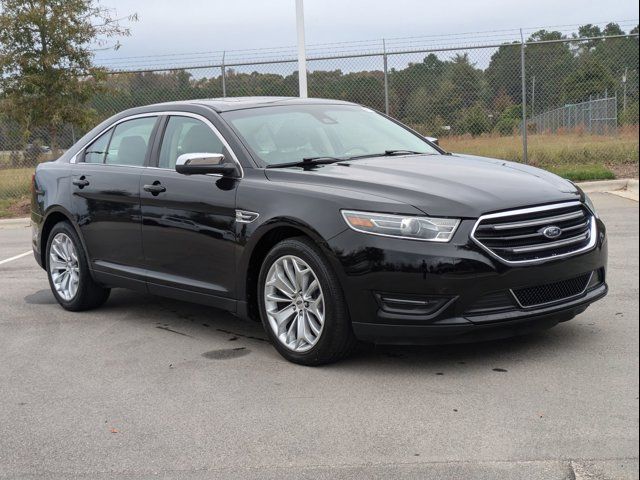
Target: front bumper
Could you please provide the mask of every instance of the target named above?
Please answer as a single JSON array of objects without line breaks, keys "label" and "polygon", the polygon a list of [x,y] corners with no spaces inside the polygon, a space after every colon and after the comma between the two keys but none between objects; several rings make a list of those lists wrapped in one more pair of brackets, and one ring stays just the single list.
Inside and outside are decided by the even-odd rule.
[{"label": "front bumper", "polygon": [[482,319],[475,317],[472,321],[464,317],[452,317],[441,323],[414,325],[400,325],[375,323],[353,322],[353,329],[357,338],[364,341],[381,344],[435,344],[462,343],[491,340],[521,335],[550,328],[561,322],[570,320],[586,309],[589,304],[604,297],[609,292],[606,283],[590,292],[582,298],[558,307],[533,311],[504,313],[487,316]]},{"label": "front bumper", "polygon": [[[347,299],[354,333],[361,340],[383,344],[423,344],[477,341],[519,335],[554,326],[558,323],[569,320],[606,295],[607,244],[604,225],[597,219],[597,242],[593,249],[578,255],[527,266],[509,266],[491,257],[471,241],[469,234],[475,222],[467,220],[462,222],[453,240],[446,244],[440,244],[372,236],[348,230],[330,240],[329,247]],[[548,284],[555,281],[573,278],[590,272],[600,272],[601,281],[580,294],[564,300],[533,308],[523,308],[516,304],[511,309],[471,311],[479,300],[494,293]],[[409,312],[391,311],[383,308],[380,302],[380,294],[404,298],[437,298],[450,299],[434,312],[413,314]]]}]

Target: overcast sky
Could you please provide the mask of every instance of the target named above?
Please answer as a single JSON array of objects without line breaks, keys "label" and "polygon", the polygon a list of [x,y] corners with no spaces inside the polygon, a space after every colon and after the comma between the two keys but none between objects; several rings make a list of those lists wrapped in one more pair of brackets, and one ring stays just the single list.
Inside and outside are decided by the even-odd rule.
[{"label": "overcast sky", "polygon": [[[454,0],[440,1],[402,0],[305,0],[305,13],[307,44],[313,44],[452,33],[461,33],[492,30],[633,20],[638,18],[638,4],[636,0],[538,0],[534,1],[512,0]],[[104,6],[114,7],[119,15],[138,13],[139,21],[131,24],[132,37],[122,39],[122,48],[118,51],[99,52],[96,57],[100,63],[127,62],[126,57],[163,55],[167,54],[274,47],[294,45],[296,40],[295,19],[295,0],[100,0]]]}]

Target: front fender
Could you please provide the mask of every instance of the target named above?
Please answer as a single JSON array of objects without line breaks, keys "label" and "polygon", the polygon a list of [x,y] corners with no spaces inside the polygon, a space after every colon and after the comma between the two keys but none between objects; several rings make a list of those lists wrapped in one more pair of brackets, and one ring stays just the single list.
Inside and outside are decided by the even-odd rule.
[{"label": "front fender", "polygon": [[322,251],[331,264],[334,269],[340,268],[340,264],[329,246],[328,241],[334,236],[342,232],[348,228],[346,226],[334,235],[328,238],[326,238],[306,221],[299,218],[283,216],[278,216],[264,221],[255,225],[249,224],[242,224],[238,233],[240,251],[238,252],[237,269],[237,284],[238,298],[242,299],[246,298],[247,293],[246,289],[247,279],[251,265],[251,261],[256,250],[269,235],[279,229],[294,229],[312,240]]}]

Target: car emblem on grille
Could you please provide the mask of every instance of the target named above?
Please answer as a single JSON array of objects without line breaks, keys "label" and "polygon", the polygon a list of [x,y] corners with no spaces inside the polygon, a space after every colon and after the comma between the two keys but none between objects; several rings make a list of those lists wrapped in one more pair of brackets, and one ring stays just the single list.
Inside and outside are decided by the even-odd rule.
[{"label": "car emblem on grille", "polygon": [[562,233],[562,229],[560,227],[554,226],[548,226],[541,230],[542,235],[549,239],[555,239],[559,237]]}]

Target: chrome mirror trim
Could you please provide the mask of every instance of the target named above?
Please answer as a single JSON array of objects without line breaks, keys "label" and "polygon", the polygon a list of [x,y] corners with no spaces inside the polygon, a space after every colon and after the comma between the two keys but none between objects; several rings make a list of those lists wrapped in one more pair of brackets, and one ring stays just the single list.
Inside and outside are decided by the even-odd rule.
[{"label": "chrome mirror trim", "polygon": [[188,153],[179,155],[176,161],[176,166],[193,165],[219,165],[223,164],[225,160],[225,156],[223,154],[215,153],[206,153]]}]

